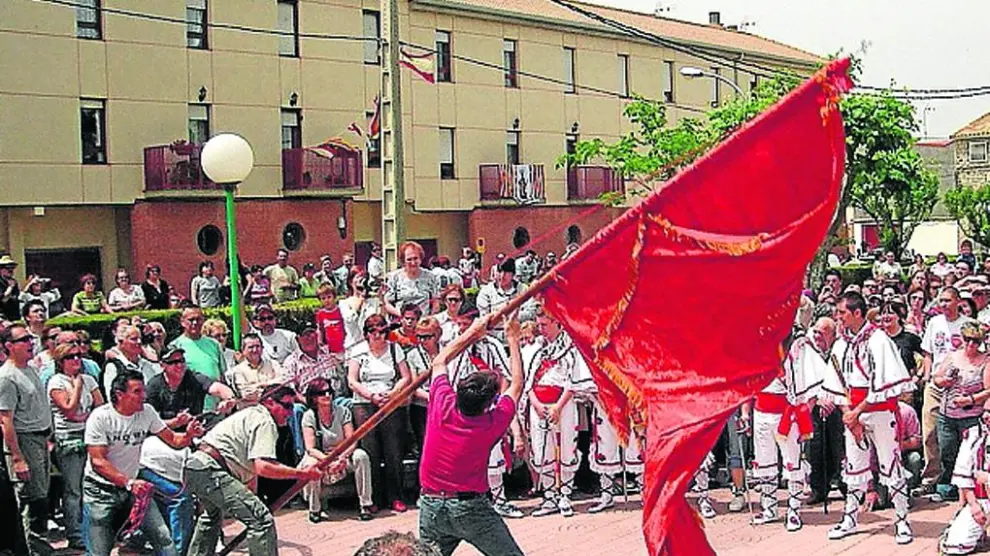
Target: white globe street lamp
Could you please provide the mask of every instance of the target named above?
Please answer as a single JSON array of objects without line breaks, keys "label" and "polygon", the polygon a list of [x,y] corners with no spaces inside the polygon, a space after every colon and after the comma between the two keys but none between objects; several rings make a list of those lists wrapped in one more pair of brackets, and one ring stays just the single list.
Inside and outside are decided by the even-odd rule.
[{"label": "white globe street lamp", "polygon": [[229,266],[228,270],[231,287],[231,305],[232,327],[235,349],[240,350],[243,312],[241,301],[239,265],[237,253],[234,196],[235,188],[251,173],[254,162],[254,154],[250,145],[242,136],[232,133],[222,133],[213,137],[203,146],[200,156],[200,163],[207,177],[212,181],[223,186],[225,195],[227,237],[228,241],[227,251]]}]

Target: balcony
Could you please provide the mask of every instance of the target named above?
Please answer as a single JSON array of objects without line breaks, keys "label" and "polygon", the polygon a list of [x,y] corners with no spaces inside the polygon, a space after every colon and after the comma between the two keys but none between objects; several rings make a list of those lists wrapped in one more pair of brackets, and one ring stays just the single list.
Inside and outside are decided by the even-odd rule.
[{"label": "balcony", "polygon": [[480,164],[479,171],[480,198],[483,203],[499,204],[513,202],[523,205],[542,203],[546,201],[544,166],[540,164],[522,164],[518,165],[500,164]]},{"label": "balcony", "polygon": [[282,150],[283,190],[297,192],[344,190],[348,193],[363,189],[364,166],[361,151],[337,144],[328,143],[320,146]]},{"label": "balcony", "polygon": [[624,193],[624,181],[620,174],[612,168],[600,166],[576,166],[567,169],[567,197],[569,201],[597,201],[603,193]]},{"label": "balcony", "polygon": [[207,178],[200,165],[200,156],[201,146],[181,141],[177,141],[172,144],[146,147],[144,151],[145,192],[166,191],[193,191],[202,190],[213,191],[222,190],[222,186],[217,185]]}]

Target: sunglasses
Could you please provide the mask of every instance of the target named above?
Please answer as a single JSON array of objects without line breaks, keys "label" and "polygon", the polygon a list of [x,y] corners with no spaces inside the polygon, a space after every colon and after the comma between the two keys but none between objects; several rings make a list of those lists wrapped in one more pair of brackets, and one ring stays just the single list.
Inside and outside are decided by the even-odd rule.
[{"label": "sunglasses", "polygon": [[63,361],[80,360],[83,358],[80,354],[72,354],[64,357],[63,356]]},{"label": "sunglasses", "polygon": [[172,359],[164,361],[163,360],[163,364],[168,365],[173,365],[182,364],[186,362],[187,361],[183,358],[184,359]]},{"label": "sunglasses", "polygon": [[20,338],[7,340],[10,343],[15,344],[20,343],[31,342],[32,338],[31,337],[26,335]]},{"label": "sunglasses", "polygon": [[331,391],[329,390],[319,390],[311,393],[312,396],[317,397],[322,397],[330,395]]},{"label": "sunglasses", "polygon": [[427,341],[432,339],[436,336],[433,334],[426,334],[424,335],[418,335],[416,336],[418,340],[423,341]]},{"label": "sunglasses", "polygon": [[267,322],[274,321],[277,319],[273,316],[267,316],[263,317],[257,317],[255,320],[263,322]]},{"label": "sunglasses", "polygon": [[57,340],[58,334],[55,334],[51,335],[45,336],[45,340],[52,341],[53,341]]},{"label": "sunglasses", "polygon": [[367,335],[374,334],[384,334],[388,331],[388,327],[380,327],[370,328],[365,331],[366,336]]},{"label": "sunglasses", "polygon": [[463,301],[461,298],[457,297],[449,297],[451,298],[446,298],[446,302],[451,303],[459,303]]}]

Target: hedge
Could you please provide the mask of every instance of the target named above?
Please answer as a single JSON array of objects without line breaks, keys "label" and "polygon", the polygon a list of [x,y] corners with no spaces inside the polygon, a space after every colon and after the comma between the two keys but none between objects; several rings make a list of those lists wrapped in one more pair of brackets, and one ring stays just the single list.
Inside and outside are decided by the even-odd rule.
[{"label": "hedge", "polygon": [[[169,339],[179,336],[182,332],[179,320],[181,311],[177,309],[151,310],[89,315],[85,316],[65,315],[56,317],[46,322],[50,326],[56,326],[70,330],[86,330],[94,341],[98,342],[108,338],[108,332],[111,325],[117,318],[139,316],[147,321],[161,322],[164,326]],[[320,306],[319,301],[313,297],[272,305],[278,319],[278,327],[299,333],[306,324],[314,322],[313,315]],[[228,328],[232,328],[231,308],[226,306],[202,310],[206,319],[218,318],[227,323]],[[466,291],[466,305],[473,307],[477,289],[471,288]],[[252,313],[253,307],[247,306],[246,311],[249,317]]]}]

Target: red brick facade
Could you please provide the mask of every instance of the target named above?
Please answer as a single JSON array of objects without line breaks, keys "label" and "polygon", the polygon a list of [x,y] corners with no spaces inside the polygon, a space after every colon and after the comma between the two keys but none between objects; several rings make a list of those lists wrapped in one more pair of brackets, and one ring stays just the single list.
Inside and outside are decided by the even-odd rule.
[{"label": "red brick facade", "polygon": [[[144,267],[151,262],[161,266],[163,278],[184,295],[188,295],[190,281],[197,271],[199,263],[207,259],[215,263],[218,276],[226,276],[226,227],[224,203],[222,199],[201,201],[137,201],[131,211],[133,275],[136,281],[144,280]],[[298,223],[305,230],[305,238],[299,250],[290,252],[290,263],[301,272],[304,262],[318,264],[320,255],[330,253],[337,265],[343,252],[353,252],[353,222],[350,206],[346,212],[348,236],[341,240],[337,225],[343,207],[339,200],[312,199],[268,199],[263,200],[238,200],[237,205],[237,225],[239,256],[243,264],[269,264],[275,261],[276,251],[283,246],[283,230],[288,223]],[[202,253],[197,244],[197,235],[202,228],[211,223],[223,232],[223,241],[218,251],[210,257]]]},{"label": "red brick facade", "polygon": [[[479,208],[471,212],[468,219],[470,245],[476,246],[478,238],[484,238],[486,246],[484,265],[486,272],[496,254],[519,255],[532,248],[542,257],[549,251],[555,252],[559,258],[568,242],[568,231],[571,226],[576,226],[580,233],[579,241],[583,242],[592,238],[596,232],[620,215],[624,209],[594,205],[577,205],[557,207]],[[518,228],[525,228],[531,242],[520,248],[516,248],[513,243],[515,233]]]}]

